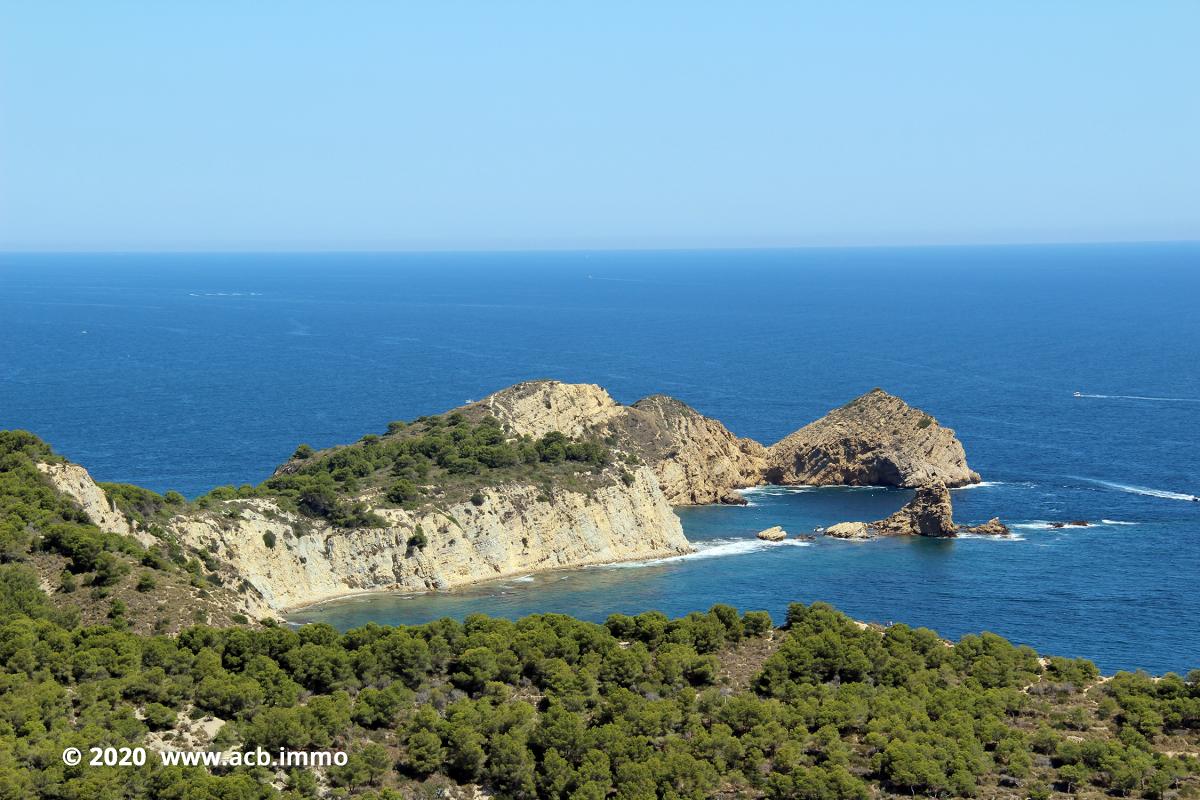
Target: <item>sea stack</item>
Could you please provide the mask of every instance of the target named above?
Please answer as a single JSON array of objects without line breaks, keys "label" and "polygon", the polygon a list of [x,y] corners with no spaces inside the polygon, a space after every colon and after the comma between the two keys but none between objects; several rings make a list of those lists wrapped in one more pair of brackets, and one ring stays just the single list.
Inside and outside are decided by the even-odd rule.
[{"label": "sea stack", "polygon": [[913,498],[900,509],[888,517],[870,525],[878,535],[915,535],[938,538],[953,537],[957,535],[958,529],[953,520],[953,509],[949,491],[941,481],[918,488]]},{"label": "sea stack", "polygon": [[1004,536],[1009,534],[1009,530],[997,517],[977,526],[969,527],[956,525],[953,519],[953,509],[950,493],[944,483],[937,482],[918,488],[913,498],[897,511],[884,519],[869,523],[857,522],[842,522],[825,529],[826,535],[838,538],[857,539],[872,538],[882,536],[922,536],[932,538],[953,538],[961,534]]}]

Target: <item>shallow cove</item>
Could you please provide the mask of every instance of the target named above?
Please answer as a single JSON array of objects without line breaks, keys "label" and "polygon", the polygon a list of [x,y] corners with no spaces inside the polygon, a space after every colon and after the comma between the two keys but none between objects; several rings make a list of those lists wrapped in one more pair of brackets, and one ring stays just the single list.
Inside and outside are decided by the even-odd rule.
[{"label": "shallow cove", "polygon": [[[678,509],[685,531],[698,550],[688,556],[536,574],[445,593],[414,595],[375,594],[329,602],[290,614],[293,622],[326,621],[343,630],[367,623],[416,624],[440,617],[484,613],[512,618],[540,612],[562,613],[599,622],[614,612],[635,614],[652,608],[676,616],[723,601],[744,609],[766,609],[779,621],[789,601],[828,601],[857,618],[884,623],[899,622],[930,627],[951,638],[986,629],[1049,653],[1090,657],[1105,671],[1126,668],[1185,671],[1195,665],[1200,636],[1190,622],[1200,611],[1200,604],[1180,586],[1142,584],[1136,574],[1171,550],[1163,525],[1149,521],[1133,523],[1128,513],[1148,498],[1126,493],[1100,493],[1087,486],[1042,488],[1032,484],[988,483],[954,492],[957,520],[971,523],[1020,508],[1047,512],[1042,516],[1013,517],[1014,536],[1008,539],[966,538],[943,540],[912,538],[851,542],[818,537],[812,541],[760,542],[753,535],[770,524],[782,524],[793,536],[837,521],[879,518],[898,508],[912,493],[882,488],[761,488],[748,492],[749,507],[711,506]],[[1089,502],[1095,523],[1086,528],[1050,529],[1065,496],[1072,507]],[[1116,573],[1112,565],[1131,558],[1127,537],[1139,537],[1144,563]],[[1148,642],[1142,633],[1151,627],[1163,633]]]}]

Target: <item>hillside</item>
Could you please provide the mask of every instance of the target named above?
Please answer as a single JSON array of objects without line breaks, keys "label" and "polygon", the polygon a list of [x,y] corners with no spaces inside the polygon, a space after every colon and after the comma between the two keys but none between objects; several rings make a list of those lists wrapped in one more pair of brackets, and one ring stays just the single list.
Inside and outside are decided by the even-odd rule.
[{"label": "hillside", "polygon": [[[1131,796],[1185,798],[1200,795],[1200,672],[1159,678],[1125,673],[1103,678],[1089,661],[1038,656],[988,633],[949,644],[929,631],[858,624],[823,605],[793,605],[781,629],[763,612],[740,613],[724,605],[674,621],[650,610],[635,617],[615,615],[602,626],[547,614],[512,622],[478,615],[413,627],[370,626],[342,633],[322,624],[292,630],[242,613],[264,600],[247,579],[233,580],[237,540],[227,536],[249,524],[312,525],[327,550],[379,530],[331,527],[321,514],[432,514],[454,486],[409,501],[413,508],[355,505],[385,491],[392,470],[364,470],[377,447],[394,459],[445,426],[476,442],[471,422],[447,420],[324,453],[304,452],[261,487],[217,492],[194,503],[124,485],[96,485],[29,433],[0,434],[0,797],[25,798],[479,798],[810,798]],[[229,753],[251,748],[343,751],[345,764],[293,770],[257,766],[163,767],[161,751],[203,748]],[[145,747],[144,766],[66,766],[59,757],[66,747]],[[218,526],[213,548],[196,547],[173,532],[181,519]],[[573,468],[564,480],[596,480],[592,493],[633,493],[637,487]],[[306,493],[330,480],[337,486],[333,509],[307,509]],[[504,484],[479,484],[484,503],[463,506],[485,510]],[[646,492],[660,491],[648,466],[637,467]],[[523,480],[545,477],[534,463],[501,467],[532,471]],[[282,588],[306,574],[272,576]],[[580,488],[554,487],[545,490],[577,496]],[[347,559],[347,575],[368,562]]]}]

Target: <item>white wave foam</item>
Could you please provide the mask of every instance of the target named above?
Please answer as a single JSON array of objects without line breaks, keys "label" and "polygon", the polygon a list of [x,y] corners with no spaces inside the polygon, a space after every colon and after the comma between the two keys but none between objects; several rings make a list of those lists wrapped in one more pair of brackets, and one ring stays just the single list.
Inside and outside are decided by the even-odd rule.
[{"label": "white wave foam", "polygon": [[989,488],[1002,485],[1006,485],[1006,482],[1000,481],[982,481],[978,483],[952,488],[951,491],[963,491],[971,489],[985,488]]},{"label": "white wave foam", "polygon": [[1052,524],[1050,522],[1040,521],[1034,521],[1026,523],[1015,523],[1008,526],[1012,529],[1033,530],[1049,530],[1054,529]]},{"label": "white wave foam", "polygon": [[819,487],[803,486],[790,486],[762,485],[758,486],[748,487],[736,490],[740,494],[744,496],[748,495],[752,496],[757,495],[780,496],[791,494],[810,492],[815,490]]},{"label": "white wave foam", "polygon": [[693,543],[696,551],[679,555],[641,561],[624,562],[605,566],[615,568],[635,568],[691,560],[697,560],[749,554],[779,547],[810,547],[810,542],[796,539],[790,539],[778,542],[772,542],[756,539],[738,538],[736,539],[717,539]]},{"label": "white wave foam", "polygon": [[1083,480],[1118,491],[1152,497],[1192,502],[1198,499],[1196,495],[1160,489],[1123,484],[1107,481],[1087,478],[1083,478]]},{"label": "white wave foam", "polygon": [[[1013,534],[1002,536],[979,534],[964,534],[961,533],[955,538],[962,539],[1000,541],[1026,541],[1025,537],[1019,535]],[[1020,527],[1018,526],[1009,526],[1012,527]]]},{"label": "white wave foam", "polygon": [[512,579],[512,582],[517,583],[531,583],[535,581],[534,575],[526,575]]},{"label": "white wave foam", "polygon": [[1008,526],[1013,529],[1034,530],[1053,530],[1060,531],[1092,529],[1119,526],[1135,526],[1141,523],[1104,519],[1097,521],[1089,521],[1087,525],[1073,525],[1065,523],[1053,523],[1048,521],[1036,520],[1024,523],[1016,523]]},{"label": "white wave foam", "polygon": [[1167,402],[1179,402],[1200,403],[1200,398],[1170,397],[1148,396],[1114,395],[1081,393],[1076,395],[1076,397],[1093,399],[1118,399]]}]

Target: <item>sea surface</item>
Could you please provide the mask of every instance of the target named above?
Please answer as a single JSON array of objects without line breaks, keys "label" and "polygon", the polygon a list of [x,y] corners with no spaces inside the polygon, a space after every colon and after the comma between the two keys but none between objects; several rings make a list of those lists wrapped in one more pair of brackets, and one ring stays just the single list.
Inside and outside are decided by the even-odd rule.
[{"label": "sea surface", "polygon": [[[956,429],[984,485],[954,492],[956,520],[976,524],[998,514],[1015,529],[1013,539],[758,542],[753,532],[777,523],[795,534],[843,520],[878,518],[901,506],[909,493],[882,489],[763,489],[750,492],[750,506],[680,509],[697,554],[671,560],[540,574],[452,593],[404,597],[377,595],[311,607],[296,620],[325,620],[343,628],[368,622],[415,623],[446,615],[562,612],[598,621],[613,613],[660,609],[674,616],[724,602],[781,616],[790,601],[825,600],[861,619],[928,626],[951,638],[986,629],[1050,653],[1093,658],[1103,669],[1185,670],[1200,667],[1200,502],[1200,376],[1200,244],[690,252],[432,254],[0,255],[0,427],[30,428],[101,479],[198,494],[216,485],[259,482],[302,441],[321,448],[384,429],[388,421],[441,411],[521,380],[540,377],[602,384],[622,403],[656,392],[671,393],[742,434],[769,443],[876,385],[896,393]],[[1049,521],[1091,520],[1088,528],[1050,529]]]}]

